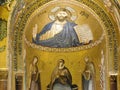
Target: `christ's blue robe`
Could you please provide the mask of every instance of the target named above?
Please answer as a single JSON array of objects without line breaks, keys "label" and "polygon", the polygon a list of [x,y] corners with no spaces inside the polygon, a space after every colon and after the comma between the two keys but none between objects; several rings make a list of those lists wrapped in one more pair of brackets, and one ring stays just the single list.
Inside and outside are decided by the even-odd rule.
[{"label": "christ's blue robe", "polygon": [[51,22],[44,27],[41,32],[37,34],[35,39],[33,39],[33,43],[35,43],[35,44],[47,47],[61,48],[65,48],[78,46],[81,45],[77,35],[74,29],[74,27],[78,24],[73,23],[75,22],[70,22],[66,21],[68,22],[63,26],[63,30],[59,33],[55,35],[55,36],[45,40],[40,40],[41,36],[50,30],[51,30],[51,28],[54,23],[55,22]]}]

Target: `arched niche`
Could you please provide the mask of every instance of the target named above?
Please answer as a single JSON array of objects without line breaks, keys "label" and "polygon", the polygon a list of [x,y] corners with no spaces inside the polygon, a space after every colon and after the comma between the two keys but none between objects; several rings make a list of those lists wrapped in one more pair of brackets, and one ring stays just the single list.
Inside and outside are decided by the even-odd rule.
[{"label": "arched niche", "polygon": [[[117,49],[119,44],[118,39],[119,41],[118,35],[119,37],[118,27],[117,29],[116,24],[112,18],[112,16],[108,13],[103,5],[99,5],[97,1],[81,0],[82,1],[76,0],[69,0],[69,2],[66,0],[58,0],[60,1],[54,0],[44,0],[42,1],[31,1],[31,3],[17,2],[11,14],[11,17],[9,21],[9,25],[8,30],[9,28],[8,39],[9,39],[8,50],[9,57],[8,58],[10,61],[10,66],[11,70],[9,74],[9,87],[13,90],[15,89],[15,84],[16,76],[22,76],[22,82],[23,90],[28,90],[30,81],[28,80],[32,79],[29,77],[30,67],[32,61],[34,56],[38,56],[38,68],[40,72],[41,90],[45,90],[50,82],[51,78],[51,74],[53,70],[57,64],[57,60],[62,59],[66,60],[65,61],[65,65],[70,71],[72,76],[73,82],[73,84],[76,84],[80,90],[82,89],[82,74],[84,70],[86,65],[85,62],[85,57],[89,57],[89,59],[93,64],[94,62],[95,74],[95,80],[94,88],[97,89],[102,90],[102,85],[106,87],[103,87],[108,90],[110,89],[109,80],[109,74],[114,72],[118,72],[118,58],[119,58]],[[72,47],[61,47],[63,48],[57,47],[47,47],[43,45],[38,45],[32,42],[33,35],[32,34],[35,27],[37,24],[37,29],[38,29],[37,33],[41,32],[43,27],[48,23],[51,22],[54,17],[52,19],[51,17],[55,7],[66,8],[70,8],[68,9],[69,11],[71,7],[71,12],[74,17],[75,20],[71,21],[81,26],[83,25],[87,25],[92,33],[93,37],[93,41],[94,42],[85,44]],[[100,82],[105,79],[104,83]],[[79,34],[78,37],[80,37]],[[88,32],[84,33],[85,34]]]}]

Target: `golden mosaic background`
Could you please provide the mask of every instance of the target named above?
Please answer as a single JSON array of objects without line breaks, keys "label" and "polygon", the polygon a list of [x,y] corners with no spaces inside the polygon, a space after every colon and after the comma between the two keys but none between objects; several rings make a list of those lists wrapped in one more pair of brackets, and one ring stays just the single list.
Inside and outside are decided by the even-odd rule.
[{"label": "golden mosaic background", "polygon": [[[42,51],[36,48],[32,47],[31,47],[25,43],[25,47],[27,55],[26,56],[26,60],[27,72],[30,72],[29,69],[30,64],[33,59],[34,56],[38,56],[39,57],[39,61],[38,63],[39,69],[41,72],[41,85],[43,90],[45,90],[50,81],[51,74],[57,63],[57,60],[62,58],[63,59],[65,60],[65,64],[69,69],[72,75],[73,79],[73,84],[77,84],[79,88],[79,90],[82,89],[81,75],[85,67],[85,63],[84,58],[89,55],[91,62],[92,60],[95,65],[96,73],[96,87],[100,87],[100,73],[99,71],[100,67],[99,67],[101,60],[101,50],[104,50],[105,56],[106,54],[106,45],[105,36],[101,43],[96,46],[89,49],[78,51],[73,52],[71,51],[66,52],[66,53],[61,51],[59,52],[54,52],[54,50],[51,52],[47,51]],[[65,7],[66,6],[72,7],[77,13],[78,17],[76,21],[74,21],[78,24],[86,24],[90,25],[92,32],[93,32],[94,40],[98,40],[104,32],[105,31],[101,22],[97,15],[93,15],[96,13],[91,13],[88,7],[84,7],[84,9],[79,5],[81,5],[80,3],[76,5],[76,2],[74,5],[72,1],[70,3],[62,4],[65,2],[61,2],[57,1],[57,3],[55,2],[52,3],[52,7],[51,4],[48,4],[41,7],[32,14],[26,25],[25,30],[25,36],[31,43],[32,35],[32,30],[35,24],[38,24],[38,32],[40,32],[40,31],[46,23],[50,22],[50,20],[48,17],[48,15],[51,9],[57,6]],[[80,13],[82,11],[86,11],[84,12],[90,16],[87,19],[85,16],[81,16]],[[31,56],[31,52],[32,50],[32,54]],[[44,9],[41,8],[46,8]],[[106,59],[107,61],[107,56]],[[28,82],[28,77],[27,80]],[[39,11],[40,10],[42,11]],[[72,51],[72,48],[71,49]]]},{"label": "golden mosaic background", "polygon": [[[118,61],[117,64],[113,60],[119,60],[120,58],[120,49],[119,51],[120,45],[120,33],[118,29],[119,28],[116,23],[115,19],[113,19],[113,15],[108,10],[101,2],[100,0],[96,0],[92,1],[88,0],[58,0],[60,1],[54,0],[41,0],[36,2],[33,0],[25,0],[26,4],[26,7],[25,7],[17,13],[18,13],[14,19],[14,27],[12,27],[14,29],[13,33],[11,27],[13,25],[10,23],[13,18],[14,12],[13,14],[14,7],[16,2],[12,3],[13,5],[12,9],[10,10],[9,11],[6,5],[0,6],[0,18],[4,19],[9,22],[8,25],[8,36],[0,42],[0,48],[4,46],[5,46],[5,49],[1,52],[0,53],[0,77],[3,73],[7,78],[7,71],[10,67],[10,63],[12,63],[11,73],[11,84],[7,86],[12,88],[11,89],[11,90],[15,90],[15,75],[20,73],[21,74],[22,74],[27,83],[23,82],[23,88],[27,88],[28,82],[28,76],[29,68],[30,64],[33,59],[34,56],[38,56],[39,59],[38,66],[41,76],[41,82],[42,90],[45,90],[50,81],[51,74],[57,63],[57,60],[61,58],[65,60],[65,65],[70,71],[72,75],[73,79],[73,84],[77,84],[79,88],[79,90],[82,88],[81,75],[85,67],[85,63],[84,58],[89,55],[91,61],[95,64],[96,74],[95,73],[96,86],[96,90],[102,90],[100,87],[100,68],[99,66],[101,62],[101,50],[105,51],[104,52],[105,57],[106,73],[107,86],[108,90],[110,89],[109,84],[109,70],[114,70],[116,65],[120,62]],[[39,27],[37,28],[39,28],[38,32],[41,32],[40,31],[46,23],[50,22],[50,20],[48,17],[49,11],[53,8],[58,5],[62,7],[69,6],[76,10],[78,16],[76,21],[75,22],[80,25],[85,23],[89,24],[96,42],[99,39],[104,32],[106,34],[105,35],[102,41],[97,45],[91,48],[77,50],[77,48],[74,50],[70,49],[70,50],[65,49],[65,50],[63,53],[61,48],[60,51],[55,49],[52,52],[52,49],[46,50],[44,51],[39,48],[33,47],[24,41],[26,37],[31,43],[32,34],[32,30],[33,26],[37,23]],[[119,83],[120,81],[120,76],[118,73],[118,90],[120,89]],[[84,10],[86,15],[87,13],[88,17],[87,19],[85,15],[79,14]],[[26,56],[25,60],[23,59],[24,55],[24,50],[26,50]],[[13,48],[9,49],[9,44]],[[9,54],[13,56],[11,60]],[[118,68],[120,72],[120,68],[119,64],[117,70]],[[17,48],[16,50],[14,47],[15,45]],[[116,52],[116,47],[118,50],[118,52]],[[47,3],[51,1],[52,3]],[[26,65],[26,68],[23,66]],[[62,1],[64,1],[64,5],[63,3]],[[40,12],[36,11],[40,10]],[[9,61],[12,60],[12,62]],[[82,7],[85,6],[84,8]],[[46,9],[41,9],[44,8]]]}]

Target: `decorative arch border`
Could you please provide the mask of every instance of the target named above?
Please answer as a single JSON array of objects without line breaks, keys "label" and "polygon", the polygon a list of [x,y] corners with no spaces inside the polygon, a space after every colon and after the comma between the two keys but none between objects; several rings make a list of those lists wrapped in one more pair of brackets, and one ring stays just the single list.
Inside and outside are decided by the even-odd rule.
[{"label": "decorative arch border", "polygon": [[[14,75],[14,74],[19,73],[19,70],[21,70],[21,72],[25,74],[24,68],[21,69],[18,66],[18,61],[20,61],[24,59],[24,49],[23,45],[25,44],[24,39],[24,30],[26,23],[32,12],[33,12],[41,6],[51,1],[57,1],[55,0],[37,0],[34,2],[30,2],[32,3],[28,6],[24,8],[23,8],[18,12],[15,12],[21,14],[17,17],[12,17],[14,16],[16,7],[14,7],[10,18],[8,22],[8,45],[7,43],[8,55],[9,55],[8,57],[10,70],[9,77],[11,80],[9,80],[9,84],[13,84],[10,82],[13,82],[15,76]],[[112,60],[114,67],[111,67],[115,70],[113,71],[118,71],[118,53],[117,48],[118,48],[117,31],[116,33],[117,27],[116,29],[114,21],[110,18],[110,17],[103,9],[103,8],[97,5],[94,1],[90,0],[75,0],[87,6],[93,10],[99,17],[104,24],[106,32],[105,30],[106,37],[105,38],[107,42],[107,46],[108,48],[107,53],[109,52],[108,58],[111,54],[112,56]],[[15,89],[10,89],[13,87],[9,86],[9,88],[10,90],[14,90]],[[24,61],[21,65],[24,67]],[[70,50],[66,51],[64,52],[69,52]],[[12,81],[11,77],[13,78],[13,80]],[[25,84],[24,87],[25,90],[26,90],[25,88]],[[14,25],[11,25],[12,24]],[[13,77],[12,76],[13,75]]]},{"label": "decorative arch border", "polygon": [[[46,0],[42,1],[38,0],[34,2],[33,2],[28,6],[23,9],[21,14],[18,18],[17,22],[15,23],[15,27],[9,27],[9,30],[11,30],[13,30],[12,33],[10,31],[9,32],[12,37],[13,41],[11,43],[13,50],[12,52],[13,56],[14,66],[14,70],[17,70],[17,61],[21,59],[23,57],[21,57],[23,53],[24,47],[23,49],[24,41],[23,43],[24,35],[24,30],[26,23],[28,19],[32,13],[33,12],[41,6],[51,1],[55,1],[53,0]],[[114,23],[112,23],[112,21],[103,9],[99,6],[93,1],[89,0],[75,0],[89,7],[97,14],[104,24],[106,28],[105,30],[107,38],[106,36],[107,41],[108,40],[107,44],[109,48],[108,52],[113,52],[114,66],[114,70],[118,71],[118,50],[117,52],[118,43],[116,35],[116,28],[114,27]],[[61,51],[59,48],[57,52],[60,52]],[[66,51],[64,52],[68,52],[70,51],[69,49]],[[10,23],[12,21],[11,19]]]}]

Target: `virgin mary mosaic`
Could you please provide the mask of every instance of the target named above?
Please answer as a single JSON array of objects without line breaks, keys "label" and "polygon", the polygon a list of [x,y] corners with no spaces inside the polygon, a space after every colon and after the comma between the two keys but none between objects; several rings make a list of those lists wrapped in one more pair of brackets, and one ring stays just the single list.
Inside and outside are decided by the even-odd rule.
[{"label": "virgin mary mosaic", "polygon": [[93,36],[90,28],[88,25],[79,25],[74,21],[77,19],[77,15],[74,14],[76,13],[74,9],[70,7],[60,8],[62,7],[55,7],[50,11],[49,18],[51,21],[52,22],[47,23],[39,33],[37,33],[38,27],[37,23],[33,28],[33,35],[32,42],[37,45],[45,46],[45,47],[62,48],[66,48],[75,47],[79,46],[86,45],[90,44],[93,40]]}]

